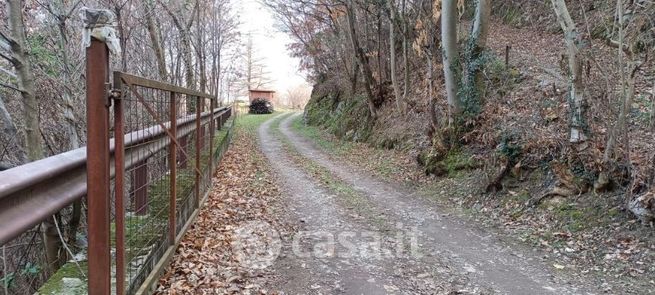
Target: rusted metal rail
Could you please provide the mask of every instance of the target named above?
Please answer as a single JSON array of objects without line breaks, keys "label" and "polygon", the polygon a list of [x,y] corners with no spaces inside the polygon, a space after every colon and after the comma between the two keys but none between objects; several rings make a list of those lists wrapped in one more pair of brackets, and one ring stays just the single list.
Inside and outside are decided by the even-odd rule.
[{"label": "rusted metal rail", "polygon": [[[75,201],[87,194],[86,166],[87,162],[86,146],[84,147],[0,172],[0,238],[0,245],[4,244],[17,236],[33,227]],[[159,146],[170,144],[170,140],[159,126],[152,126],[146,129],[136,131],[124,136],[125,147],[137,147],[140,143],[150,141],[149,145],[139,147],[141,151],[148,151],[141,157],[145,157],[160,150]],[[185,118],[177,120],[178,139],[194,132],[195,122],[195,114]],[[222,122],[228,120],[231,108],[223,107],[215,109],[214,115]],[[204,112],[201,117],[202,122],[210,122],[210,112]],[[136,166],[135,159],[125,163],[124,167],[128,169]],[[110,151],[114,151],[113,140],[110,140]],[[137,154],[139,150],[134,149],[127,153]],[[112,168],[111,177],[115,175]]]}]

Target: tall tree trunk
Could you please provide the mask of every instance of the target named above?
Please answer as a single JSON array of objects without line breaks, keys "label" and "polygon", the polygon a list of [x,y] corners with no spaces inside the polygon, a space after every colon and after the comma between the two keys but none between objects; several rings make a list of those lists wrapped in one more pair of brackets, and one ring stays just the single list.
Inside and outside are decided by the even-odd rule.
[{"label": "tall tree trunk", "polygon": [[365,88],[367,95],[367,103],[370,116],[375,119],[377,116],[374,100],[374,96],[372,88],[375,83],[373,77],[368,58],[361,46],[360,46],[355,27],[356,20],[354,2],[350,0],[347,10],[349,33],[349,35],[352,46],[365,79]]},{"label": "tall tree trunk", "polygon": [[570,16],[564,0],[551,0],[555,12],[559,23],[564,33],[569,58],[570,82],[570,87],[569,102],[571,110],[570,131],[570,143],[578,143],[586,141],[589,138],[586,130],[586,114],[587,103],[584,94],[583,76],[582,72],[583,68],[583,62],[580,52],[581,36]]},{"label": "tall tree trunk", "polygon": [[[612,167],[609,167],[611,159],[615,156],[617,142],[621,135],[627,136],[629,131],[627,127],[628,123],[628,116],[634,97],[636,76],[638,68],[637,64],[634,60],[630,60],[627,67],[631,76],[626,77],[625,66],[625,59],[624,44],[625,36],[623,2],[620,0],[617,1],[617,12],[619,32],[618,49],[618,61],[620,70],[621,84],[621,103],[619,115],[616,123],[611,129],[603,157],[603,164],[605,169],[601,172],[595,184],[595,190],[603,190],[609,183],[609,171]],[[633,53],[632,47],[627,52]],[[632,53],[628,57],[633,58]]]},{"label": "tall tree trunk", "polygon": [[[74,107],[75,101],[74,94],[69,86],[65,86],[62,93],[63,109],[63,115],[66,121],[65,126],[69,144],[68,149],[73,150],[79,148],[81,144],[81,140],[77,131],[77,120]],[[57,16],[58,22],[59,40],[58,44],[60,55],[62,59],[63,69],[62,73],[65,81],[71,81],[73,77],[67,48],[68,38],[66,34],[66,23],[68,16],[61,14]],[[66,234],[69,242],[76,244],[77,234],[81,219],[82,199],[74,201],[72,208],[73,209],[69,220]],[[48,221],[44,223],[47,232],[58,233],[52,222]],[[59,236],[49,236],[48,239],[57,239],[55,243],[59,242]],[[61,253],[61,248],[56,252]]]},{"label": "tall tree trunk", "polygon": [[473,29],[471,35],[472,50],[471,54],[472,54],[471,58],[468,62],[469,64],[475,64],[474,68],[467,72],[470,76],[466,78],[468,83],[472,83],[471,87],[476,89],[475,95],[477,100],[476,103],[482,103],[484,88],[481,59],[485,49],[486,45],[489,28],[489,21],[491,13],[491,9],[490,0],[478,0],[476,8],[475,19]]},{"label": "tall tree trunk", "polygon": [[205,92],[207,85],[206,63],[205,52],[205,43],[203,42],[204,30],[204,25],[201,11],[200,6],[200,0],[196,2],[197,8],[196,7],[197,19],[197,26],[198,30],[197,35],[197,62],[199,66],[199,84],[201,92]]},{"label": "tall tree trunk", "polygon": [[410,82],[409,69],[409,43],[408,36],[409,32],[407,16],[406,11],[406,0],[402,0],[402,5],[403,17],[402,21],[403,45],[403,54],[404,76],[404,85],[402,101],[403,107],[403,114],[407,113],[407,107],[408,101],[407,101],[409,89]]},{"label": "tall tree trunk", "polygon": [[190,38],[190,31],[189,29],[191,21],[187,24],[184,24],[180,19],[177,14],[172,11],[167,5],[160,1],[160,2],[169,16],[170,16],[177,30],[180,35],[180,41],[182,49],[182,57],[185,68],[185,82],[187,88],[195,88],[194,72],[191,43]]},{"label": "tall tree trunk", "polygon": [[[68,149],[71,150],[76,149],[80,147],[80,138],[77,131],[77,120],[75,116],[75,111],[74,106],[75,102],[74,95],[69,87],[64,87],[62,94],[63,106],[64,108],[63,115],[66,120],[65,129],[66,127],[66,133],[68,137],[69,145]],[[59,40],[58,44],[63,66],[63,75],[64,81],[72,81],[72,74],[70,68],[70,63],[66,46],[67,42],[66,29],[66,18],[59,17]]]},{"label": "tall tree trunk", "polygon": [[146,25],[149,36],[155,55],[158,67],[159,76],[162,81],[168,81],[168,73],[166,65],[166,60],[164,52],[163,47],[160,40],[159,35],[152,16],[155,7],[150,7],[149,2],[150,1],[145,1],[149,11],[145,11]]},{"label": "tall tree trunk", "polygon": [[[395,35],[396,28],[397,16],[395,4],[393,0],[387,0],[387,4],[389,8],[390,14],[389,42],[390,44],[390,69],[391,75],[392,85],[394,92],[396,103],[396,108],[399,113],[404,114],[403,102],[398,79],[396,59],[396,33]],[[403,38],[403,46],[407,46],[405,44],[405,38]]]},{"label": "tall tree trunk", "polygon": [[[21,92],[23,103],[23,114],[25,122],[25,148],[27,152],[27,160],[31,162],[43,158],[44,154],[43,144],[40,132],[39,121],[38,117],[39,111],[38,103],[35,94],[34,77],[29,60],[27,43],[24,24],[22,16],[22,0],[7,0],[8,8],[9,26],[12,40],[10,40],[12,55],[12,63],[17,72],[18,80],[18,85]],[[45,223],[43,234],[49,270],[53,272],[57,270],[61,264],[60,254],[61,244],[55,229],[50,222],[51,217]]]},{"label": "tall tree trunk", "polygon": [[[192,53],[190,29],[192,22],[194,13],[192,13],[187,24],[183,23],[179,16],[170,9],[167,4],[160,1],[159,2],[167,13],[171,18],[175,27],[180,35],[181,54],[185,69],[185,86],[188,88],[195,89],[194,72]],[[191,114],[195,113],[196,107],[196,102],[194,98],[187,97],[185,105],[187,113]],[[194,9],[198,7],[195,5]]]},{"label": "tall tree trunk", "polygon": [[246,48],[246,68],[246,77],[247,89],[248,91],[254,88],[253,85],[253,74],[254,67],[253,63],[254,63],[253,57],[254,59],[253,46],[253,42],[252,37],[249,33]]},{"label": "tall tree trunk", "polygon": [[457,4],[457,0],[442,0],[441,30],[443,53],[443,61],[444,77],[446,89],[449,108],[448,117],[449,121],[449,125],[453,125],[457,116],[459,116],[461,109],[461,104],[457,94],[457,82],[456,75],[458,64],[457,33],[457,21],[458,15]]},{"label": "tall tree trunk", "polygon": [[125,33],[125,27],[123,22],[122,11],[122,6],[117,3],[114,7],[114,12],[116,16],[117,27],[121,49],[121,71],[126,72],[128,71],[128,66],[127,51],[128,53],[127,44],[127,37]]},{"label": "tall tree trunk", "polygon": [[478,3],[476,7],[475,21],[473,26],[472,37],[477,48],[482,48],[486,47],[486,43],[489,29],[489,20],[491,13],[491,9],[490,0],[478,0]]},{"label": "tall tree trunk", "polygon": [[351,77],[351,95],[354,96],[357,90],[359,77],[359,71],[360,71],[359,67],[359,63],[356,56],[354,55],[353,54],[352,61],[352,69],[353,73]]},{"label": "tall tree trunk", "polygon": [[17,71],[18,81],[18,86],[21,92],[23,103],[23,108],[25,124],[25,145],[29,162],[41,159],[44,153],[42,140],[40,135],[38,114],[39,110],[38,103],[35,94],[34,77],[28,57],[28,51],[24,25],[22,17],[22,0],[8,0],[8,5],[9,25],[12,37],[10,44],[12,51],[12,63]]}]

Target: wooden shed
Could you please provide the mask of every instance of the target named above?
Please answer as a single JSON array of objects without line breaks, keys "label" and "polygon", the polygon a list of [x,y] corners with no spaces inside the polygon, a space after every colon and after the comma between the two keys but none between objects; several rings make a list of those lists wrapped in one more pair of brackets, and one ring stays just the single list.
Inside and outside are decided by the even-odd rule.
[{"label": "wooden shed", "polygon": [[274,102],[275,95],[275,91],[270,90],[252,89],[250,90],[249,91],[249,101],[251,102],[255,99],[265,99],[272,103]]}]

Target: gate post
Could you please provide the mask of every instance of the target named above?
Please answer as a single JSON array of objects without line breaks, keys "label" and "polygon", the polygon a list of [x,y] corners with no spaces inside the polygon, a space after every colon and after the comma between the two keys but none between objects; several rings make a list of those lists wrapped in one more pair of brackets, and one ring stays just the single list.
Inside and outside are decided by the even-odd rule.
[{"label": "gate post", "polygon": [[106,44],[93,38],[86,52],[87,58],[86,70],[87,88],[86,96],[87,114],[87,191],[88,213],[88,290],[91,295],[108,295],[111,289],[110,282],[111,271],[110,248],[110,222],[109,218],[110,200],[110,162],[109,139],[109,96],[107,90],[109,71],[109,53]]},{"label": "gate post", "polygon": [[175,92],[170,92],[170,112],[169,116],[170,126],[170,132],[175,140],[171,140],[169,148],[169,168],[170,172],[169,179],[170,188],[169,211],[169,233],[169,244],[174,246],[176,237],[176,213],[177,191],[177,147],[176,143],[177,139],[177,108]]},{"label": "gate post", "polygon": [[[114,160],[115,180],[114,185],[115,213],[115,234],[116,268],[115,274],[116,281],[115,285],[116,295],[125,295],[125,275],[126,271],[125,264],[126,257],[125,252],[125,214],[124,191],[125,156],[124,139],[124,122],[123,103],[121,97],[117,97],[112,94],[114,106]],[[121,90],[121,79],[119,75],[114,75],[114,89]]]},{"label": "gate post", "polygon": [[214,147],[215,125],[215,118],[214,114],[215,106],[215,100],[213,97],[210,101],[210,110],[209,133],[209,151],[208,164],[209,170],[208,168],[209,173],[208,180],[211,186],[212,179],[214,170],[213,171],[214,161]]},{"label": "gate post", "polygon": [[199,208],[200,200],[200,186],[201,176],[200,171],[202,171],[201,164],[200,160],[202,151],[201,150],[201,115],[202,113],[200,107],[201,97],[197,95],[196,100],[196,113],[195,142],[195,184],[194,188],[195,194],[195,202],[194,204],[195,208]]}]

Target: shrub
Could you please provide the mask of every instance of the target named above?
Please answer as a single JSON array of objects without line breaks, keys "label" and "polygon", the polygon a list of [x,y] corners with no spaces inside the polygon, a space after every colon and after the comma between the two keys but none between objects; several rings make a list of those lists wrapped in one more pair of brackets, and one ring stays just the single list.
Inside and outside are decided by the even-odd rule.
[{"label": "shrub", "polygon": [[273,106],[268,100],[264,99],[254,99],[251,103],[249,107],[249,113],[252,114],[270,114],[274,112],[274,110]]}]

